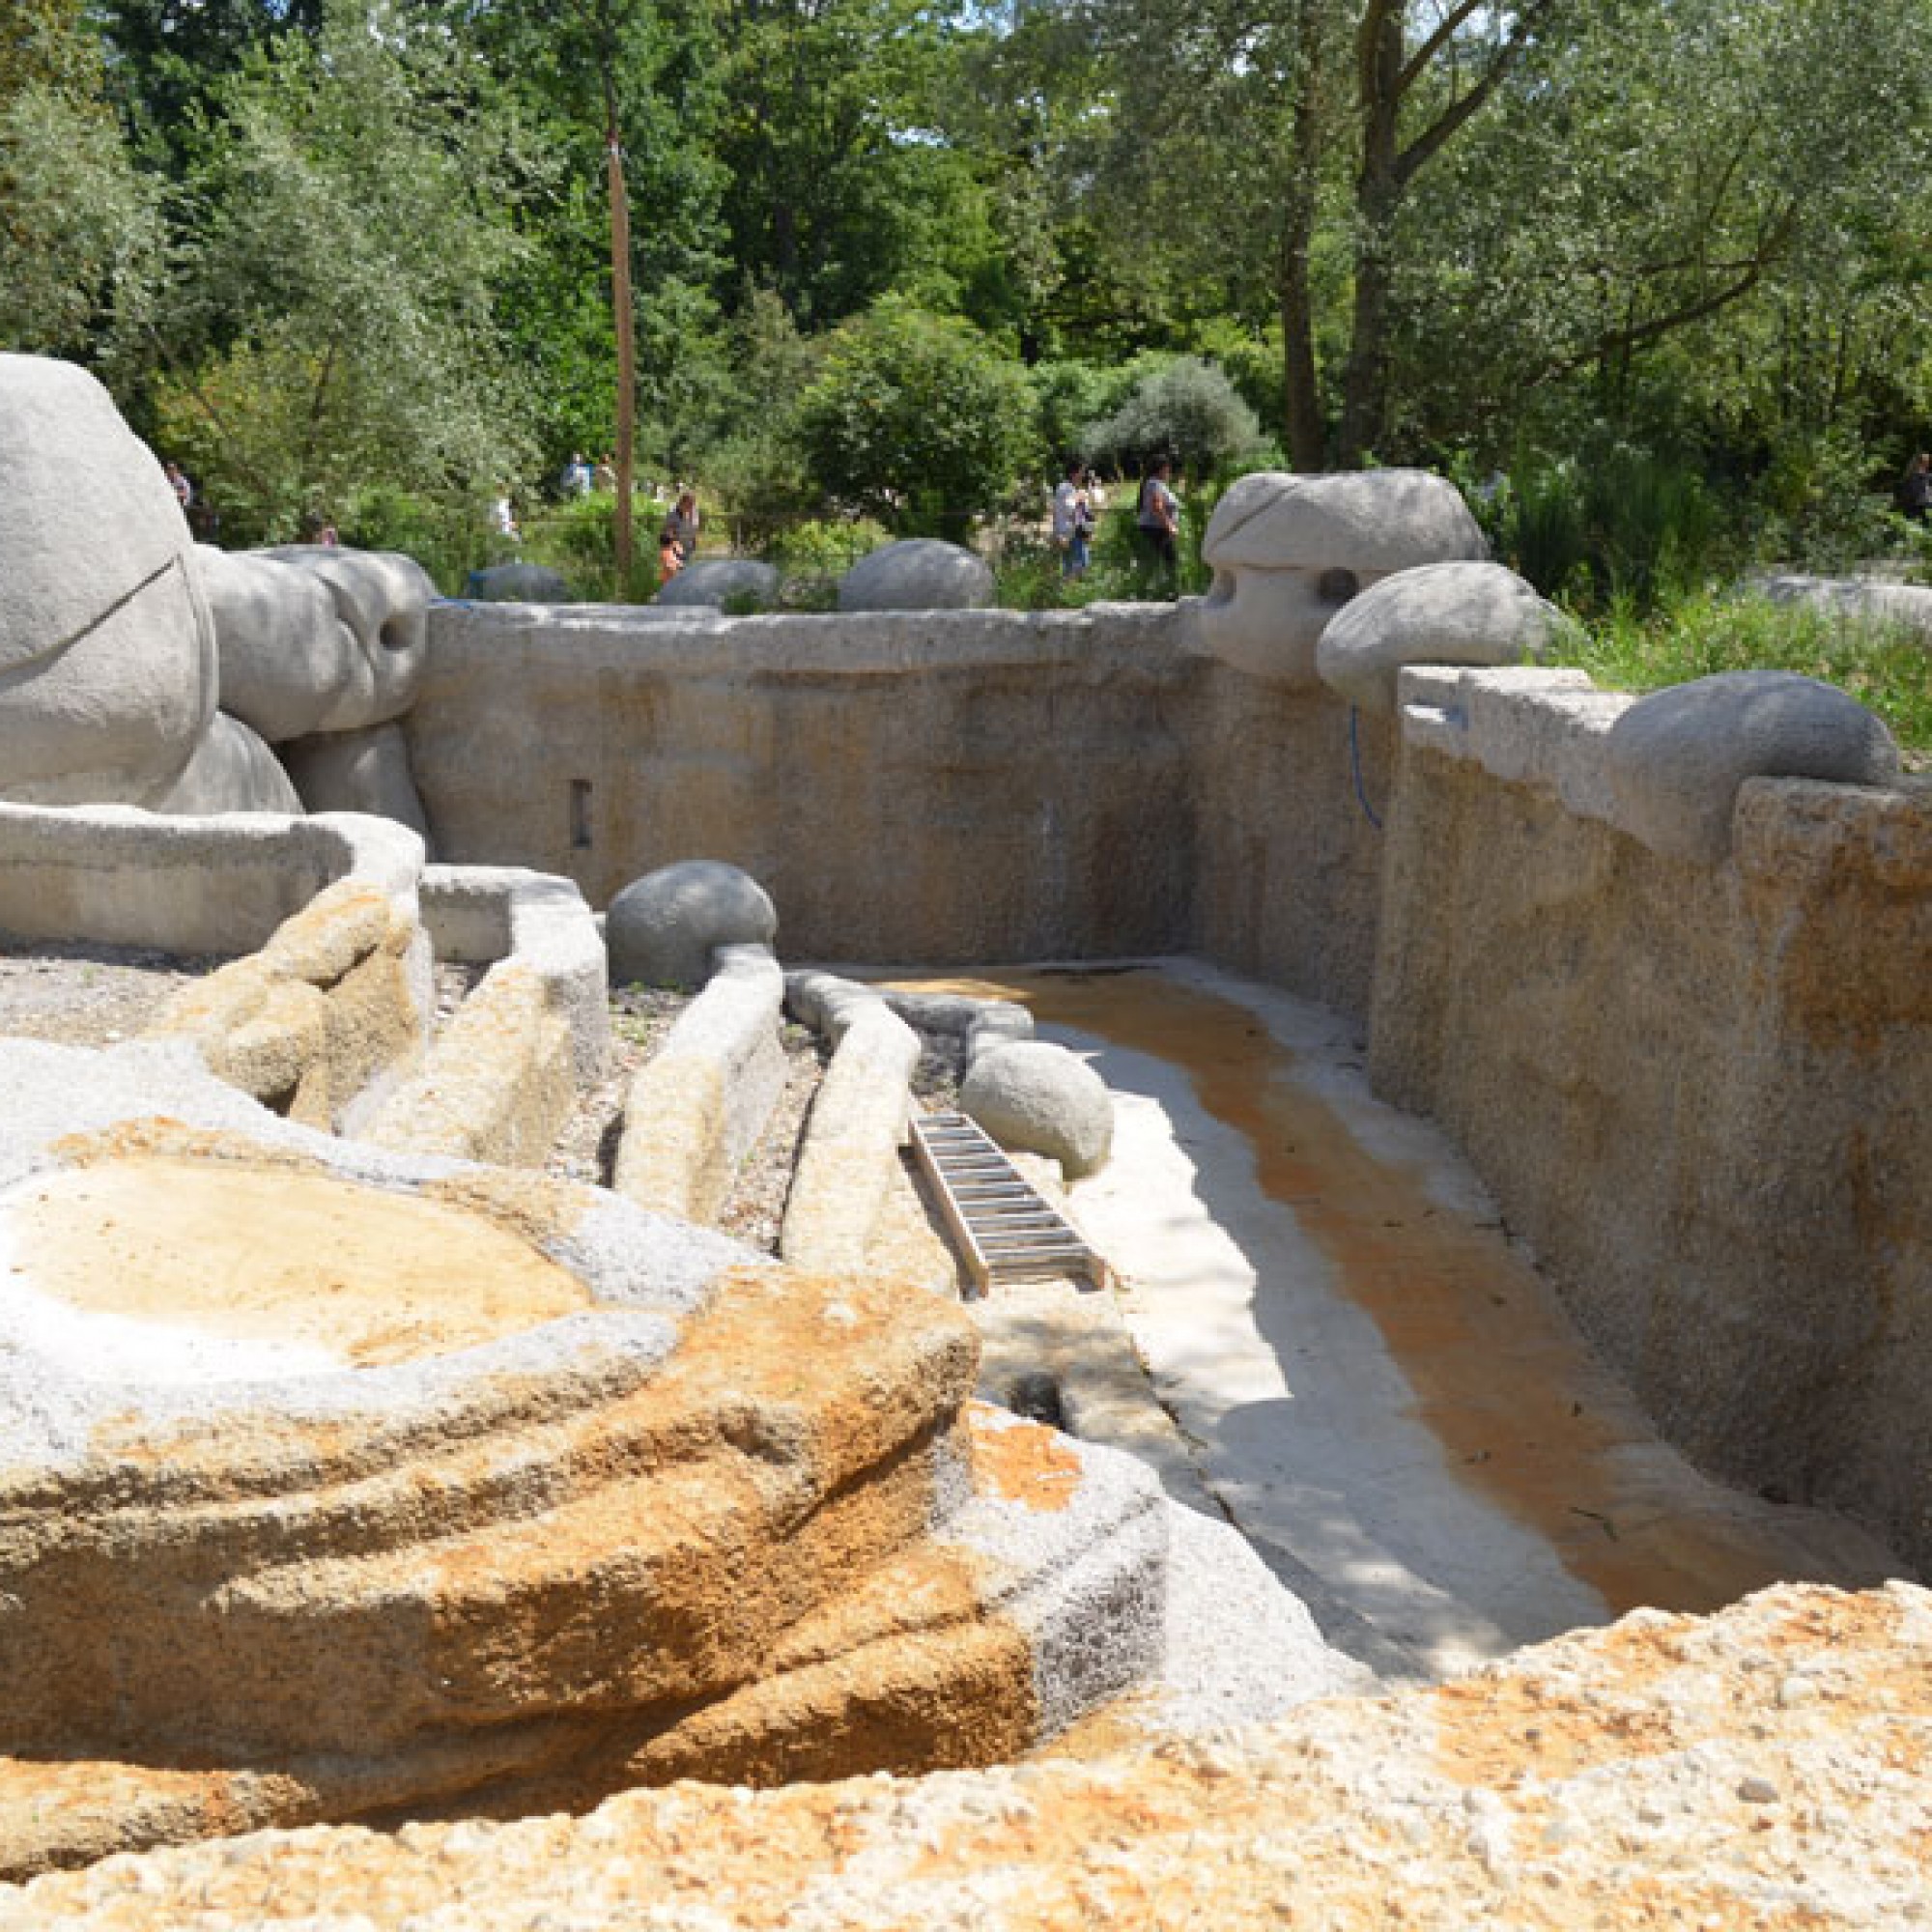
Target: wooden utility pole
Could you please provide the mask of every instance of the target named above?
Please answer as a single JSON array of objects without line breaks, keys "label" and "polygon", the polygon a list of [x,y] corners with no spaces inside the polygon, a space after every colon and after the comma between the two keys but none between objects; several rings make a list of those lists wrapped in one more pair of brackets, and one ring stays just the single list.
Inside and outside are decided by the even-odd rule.
[{"label": "wooden utility pole", "polygon": [[611,234],[611,286],[617,366],[615,470],[616,484],[613,528],[614,553],[619,597],[627,599],[632,595],[635,380],[635,347],[628,201],[614,78],[615,49],[607,45],[602,63],[606,119],[607,164]]}]

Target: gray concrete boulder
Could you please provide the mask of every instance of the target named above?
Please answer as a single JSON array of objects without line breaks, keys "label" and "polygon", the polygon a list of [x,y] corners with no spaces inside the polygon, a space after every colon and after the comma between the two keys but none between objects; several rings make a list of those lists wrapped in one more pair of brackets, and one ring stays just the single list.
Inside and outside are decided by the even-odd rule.
[{"label": "gray concrete boulder", "polygon": [[777,606],[781,582],[780,572],[772,565],[752,557],[700,558],[687,565],[657,591],[656,604],[668,607],[721,606],[729,601],[767,610]]},{"label": "gray concrete boulder", "polygon": [[605,932],[611,982],[694,987],[703,985],[711,973],[713,949],[732,945],[773,946],[779,920],[771,898],[753,877],[733,866],[717,861],[690,860],[663,867],[623,888],[609,904]]},{"label": "gray concrete boulder", "polygon": [[1538,660],[1564,620],[1561,612],[1513,571],[1493,562],[1458,560],[1406,569],[1380,581],[1343,607],[1321,634],[1315,663],[1321,681],[1351,704],[1379,714],[1394,710],[1400,669],[1413,664],[1492,667]]},{"label": "gray concrete boulder", "polygon": [[1932,586],[1861,579],[1831,579],[1793,574],[1774,574],[1756,580],[1750,587],[1774,604],[1798,604],[1821,610],[1855,623],[1897,626],[1911,630],[1932,642]]},{"label": "gray concrete boulder", "polygon": [[1739,785],[1753,777],[1800,778],[1852,783],[1885,784],[1900,771],[1899,748],[1883,723],[1839,688],[1788,671],[1751,670],[1721,673],[1651,694],[1632,705],[1611,726],[1605,748],[1605,763],[1618,826],[1661,854],[1713,866],[1730,854],[1732,814]]},{"label": "gray concrete boulder", "polygon": [[327,733],[292,741],[279,749],[303,808],[310,811],[355,811],[388,818],[410,827],[428,841],[427,818],[412,777],[407,742],[401,725],[389,723],[355,731]]},{"label": "gray concrete boulder", "polygon": [[159,464],[122,420],[105,389],[84,370],[44,357],[0,354],[0,797],[32,804],[152,803],[179,780],[208,732],[217,703],[214,636],[185,517]]},{"label": "gray concrete boulder", "polygon": [[1208,596],[1188,604],[1190,647],[1268,680],[1296,686],[1316,683],[1315,654],[1321,635],[1345,603],[1386,577],[1430,563],[1485,558],[1488,546],[1459,492],[1443,478],[1420,470],[1387,469],[1323,475],[1256,472],[1238,479],[1219,500],[1204,538],[1203,555],[1215,574]]},{"label": "gray concrete boulder", "polygon": [[472,571],[467,575],[464,596],[470,601],[545,604],[555,604],[576,601],[567,580],[552,568],[517,560]]},{"label": "gray concrete boulder", "polygon": [[985,608],[993,604],[996,586],[992,571],[984,561],[961,546],[935,539],[907,539],[882,547],[861,559],[846,574],[838,586],[838,608],[842,612]]},{"label": "gray concrete boulder", "polygon": [[434,582],[414,560],[399,554],[352,551],[332,546],[293,546],[247,553],[224,553],[204,545],[197,554],[214,619],[219,653],[221,704],[272,745],[316,733],[356,730],[400,717],[413,701],[427,663],[427,607],[436,594]]},{"label": "gray concrete boulder", "polygon": [[1064,1046],[1038,1040],[1022,1040],[988,1048],[973,1061],[960,1087],[959,1107],[1006,1150],[1039,1153],[1058,1160],[1069,1179],[1093,1173],[1104,1164],[1112,1148],[1113,1106],[1105,1083],[1084,1061]]},{"label": "gray concrete boulder", "polygon": [[173,815],[201,816],[232,811],[264,811],[299,816],[304,807],[285,768],[260,737],[239,721],[217,711],[184,772],[166,791],[149,802],[149,810]]}]

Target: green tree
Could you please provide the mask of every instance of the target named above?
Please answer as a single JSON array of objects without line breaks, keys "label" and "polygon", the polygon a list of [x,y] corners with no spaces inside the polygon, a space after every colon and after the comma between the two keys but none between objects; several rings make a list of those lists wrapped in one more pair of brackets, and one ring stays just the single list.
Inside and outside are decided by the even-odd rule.
[{"label": "green tree", "polygon": [[889,299],[836,330],[827,347],[824,370],[800,400],[798,437],[810,472],[828,496],[906,532],[926,530],[959,538],[1002,498],[1035,441],[1032,394],[1022,369],[971,326]]},{"label": "green tree", "polygon": [[75,0],[18,0],[0,19],[0,348],[79,357],[106,371],[139,332],[159,271],[163,237],[159,194],[132,166],[102,96],[103,73],[99,45]]},{"label": "green tree", "polygon": [[249,60],[219,92],[223,114],[191,186],[202,218],[181,251],[162,327],[166,372],[156,387],[157,421],[170,446],[196,466],[231,537],[289,536],[316,509],[348,521],[356,495],[379,486],[480,497],[527,464],[492,304],[492,288],[518,245],[502,212],[502,131],[476,118],[442,38],[416,32],[384,0],[332,0],[317,43],[292,37]]},{"label": "green tree", "polygon": [[1915,314],[1932,250],[1926,185],[1932,144],[1932,39],[1908,0],[1764,0],[1745,11],[1719,0],[1613,0],[1539,46],[1456,156],[1418,192],[1406,235],[1394,343],[1412,436],[1423,442],[1478,441],[1495,458],[1524,434],[1574,446],[1598,422],[1621,436],[1747,466],[1768,459],[1774,444],[1857,429],[1873,397],[1908,406],[1897,380],[1924,366]]},{"label": "green tree", "polygon": [[161,274],[164,234],[157,189],[132,167],[112,116],[98,103],[36,81],[0,99],[0,347],[93,362],[104,375],[141,357]]}]

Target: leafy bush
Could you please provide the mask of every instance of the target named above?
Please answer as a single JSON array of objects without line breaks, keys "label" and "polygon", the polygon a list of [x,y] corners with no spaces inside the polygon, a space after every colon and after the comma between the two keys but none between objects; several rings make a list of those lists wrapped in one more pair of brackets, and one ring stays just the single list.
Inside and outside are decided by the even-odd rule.
[{"label": "leafy bush", "polygon": [[1263,442],[1260,422],[1221,369],[1203,359],[1182,357],[1144,375],[1113,412],[1089,425],[1080,438],[1090,460],[1126,473],[1137,473],[1152,459],[1166,454],[1190,475],[1203,475],[1245,462]]},{"label": "leafy bush", "polygon": [[809,469],[826,495],[878,518],[899,534],[929,532],[959,539],[1000,499],[1034,442],[1034,398],[1022,369],[971,326],[888,298],[834,332],[823,371],[800,398],[797,437]]},{"label": "leafy bush", "polygon": [[1800,568],[1831,573],[1900,548],[1899,524],[1889,494],[1872,486],[1869,458],[1861,440],[1846,431],[1786,440],[1776,452],[1759,487],[1757,547],[1761,555]]},{"label": "leafy bush", "polygon": [[1723,526],[1719,503],[1698,472],[1690,465],[1620,445],[1588,460],[1550,462],[1533,458],[1470,493],[1472,503],[1498,555],[1546,594],[1595,609],[1622,597],[1643,611],[1688,588],[1723,561]]},{"label": "leafy bush", "polygon": [[1057,477],[1064,463],[1070,458],[1094,459],[1083,440],[1092,424],[1107,415],[1119,385],[1116,374],[1084,361],[1042,361],[1027,372],[1037,403],[1043,471]]}]

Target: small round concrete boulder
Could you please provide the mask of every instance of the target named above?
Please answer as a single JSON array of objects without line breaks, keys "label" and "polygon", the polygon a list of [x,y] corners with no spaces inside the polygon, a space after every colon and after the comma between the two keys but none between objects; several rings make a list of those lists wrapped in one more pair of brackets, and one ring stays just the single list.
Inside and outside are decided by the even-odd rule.
[{"label": "small round concrete boulder", "polygon": [[1203,555],[1215,574],[1207,597],[1187,602],[1191,647],[1270,682],[1305,686],[1316,683],[1315,650],[1325,626],[1354,595],[1395,573],[1436,562],[1482,559],[1488,551],[1480,529],[1458,491],[1443,478],[1420,470],[1389,469],[1323,475],[1256,472],[1239,478],[1219,500],[1204,537]]},{"label": "small round concrete boulder", "polygon": [[698,559],[689,564],[659,589],[655,601],[660,606],[676,607],[740,605],[750,609],[768,610],[778,605],[781,577],[773,565],[753,558],[721,557]]},{"label": "small round concrete boulder", "polygon": [[935,539],[907,539],[882,547],[858,561],[841,581],[838,593],[838,610],[850,612],[987,608],[993,603],[996,589],[993,572],[984,561],[963,547]]},{"label": "small round concrete boulder", "polygon": [[1087,1064],[1065,1047],[1045,1041],[1024,1040],[988,1048],[974,1060],[960,1087],[959,1104],[995,1141],[1008,1150],[1039,1153],[1058,1160],[1069,1179],[1096,1172],[1109,1158],[1113,1128],[1113,1106],[1105,1083]]},{"label": "small round concrete boulder", "polygon": [[542,565],[519,561],[477,569],[467,574],[464,596],[470,601],[552,605],[575,601],[568,582],[558,572]]},{"label": "small round concrete boulder", "polygon": [[699,987],[710,978],[713,949],[732,945],[773,945],[779,921],[771,898],[753,877],[736,867],[718,861],[693,860],[663,867],[625,887],[609,904],[605,933],[611,984]]},{"label": "small round concrete boulder", "polygon": [[1564,618],[1518,574],[1492,561],[1455,560],[1404,570],[1381,580],[1342,608],[1321,634],[1315,658],[1319,676],[1337,696],[1368,712],[1393,712],[1400,669],[1413,664],[1493,667],[1538,660]]},{"label": "small round concrete boulder", "polygon": [[166,815],[199,816],[246,811],[300,816],[305,809],[287,771],[268,745],[246,725],[223,712],[217,712],[184,772],[166,793],[151,801],[148,809]]},{"label": "small round concrete boulder", "polygon": [[1790,671],[1751,670],[1722,673],[1651,694],[1631,706],[1612,726],[1605,746],[1605,768],[1620,828],[1662,855],[1715,866],[1729,857],[1735,795],[1741,783],[1752,777],[1801,778],[1849,783],[1882,784],[1896,777],[1901,765],[1896,742],[1881,721],[1838,688]]}]

